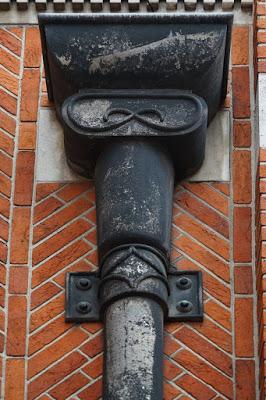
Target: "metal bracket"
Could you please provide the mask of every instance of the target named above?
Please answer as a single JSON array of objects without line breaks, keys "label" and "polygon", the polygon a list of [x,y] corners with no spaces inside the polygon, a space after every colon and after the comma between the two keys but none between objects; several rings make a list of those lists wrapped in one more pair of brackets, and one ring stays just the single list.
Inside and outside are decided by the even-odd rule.
[{"label": "metal bracket", "polygon": [[203,296],[202,273],[199,271],[173,271],[172,269],[168,277],[168,281],[170,289],[170,295],[168,298],[168,306],[169,310],[167,320],[168,322],[173,321],[203,321]]},{"label": "metal bracket", "polygon": [[66,275],[66,289],[65,308],[66,312],[65,317],[66,322],[94,322],[100,320],[99,313],[99,308],[98,291],[100,280],[97,273],[91,272],[71,272]]},{"label": "metal bracket", "polygon": [[[203,321],[202,273],[198,271],[171,271],[168,276],[168,281],[170,289],[170,295],[168,299],[168,304],[169,312],[166,321]],[[65,318],[66,322],[94,322],[100,320],[100,307],[98,293],[100,279],[97,273],[93,272],[71,272],[67,274],[66,283],[66,314]]]}]

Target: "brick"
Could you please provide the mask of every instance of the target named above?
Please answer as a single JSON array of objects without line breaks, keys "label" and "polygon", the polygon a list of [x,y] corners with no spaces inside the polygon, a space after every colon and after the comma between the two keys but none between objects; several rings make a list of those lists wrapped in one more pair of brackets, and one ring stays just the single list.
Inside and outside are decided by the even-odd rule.
[{"label": "brick", "polygon": [[10,117],[7,113],[0,110],[0,128],[4,130],[14,136],[15,135],[16,127],[16,120],[12,117]]},{"label": "brick", "polygon": [[85,220],[80,219],[76,220],[66,227],[62,229],[54,235],[43,242],[33,249],[33,264],[37,264],[42,261],[49,256],[66,245],[73,240],[77,238],[88,230],[90,226]]},{"label": "brick", "polygon": [[1,65],[3,66],[10,71],[15,74],[18,75],[20,70],[20,60],[13,55],[9,52],[4,49],[5,48],[0,48],[0,55]]},{"label": "brick", "polygon": [[253,329],[253,300],[248,298],[236,298],[235,301],[235,349],[237,357],[252,357],[254,354],[253,338],[254,334]]},{"label": "brick", "polygon": [[236,147],[250,147],[251,145],[251,125],[250,121],[244,121],[234,120],[233,125],[233,145]]},{"label": "brick", "polygon": [[210,385],[222,394],[229,399],[233,399],[232,381],[228,378],[223,375],[206,363],[201,359],[187,350],[180,350],[174,357],[175,361],[182,366],[206,383]]},{"label": "brick", "polygon": [[214,398],[215,394],[215,392],[209,387],[193,377],[187,374],[186,374],[181,377],[177,379],[175,383],[188,393],[195,397],[198,400],[210,400]]},{"label": "brick", "polygon": [[12,156],[14,151],[14,143],[13,139],[8,136],[0,129],[0,149],[4,151],[10,155]]},{"label": "brick", "polygon": [[103,330],[103,326],[102,323],[95,322],[91,322],[89,323],[85,323],[82,325],[84,329],[86,329],[89,333],[94,334],[97,332],[98,332]]},{"label": "brick", "polygon": [[12,176],[13,160],[12,158],[4,153],[0,152],[0,170],[10,177]]},{"label": "brick", "polygon": [[33,187],[34,169],[35,161],[35,153],[32,151],[19,151],[17,156],[16,169],[15,188],[14,201],[15,205],[21,205],[25,206],[27,205],[31,205],[32,201]]},{"label": "brick", "polygon": [[263,164],[260,164],[259,168],[259,172],[260,178],[265,178],[266,176],[266,165],[265,163],[261,163]]},{"label": "brick", "polygon": [[9,227],[9,225],[7,221],[5,221],[0,215],[0,238],[4,240],[6,242],[8,241]]},{"label": "brick", "polygon": [[[2,309],[1,311],[0,309],[0,328],[3,332],[5,328],[5,314]],[[1,371],[1,367],[0,369]]]},{"label": "brick", "polygon": [[5,263],[7,259],[7,248],[6,244],[0,241],[0,261],[4,262]]},{"label": "brick", "polygon": [[93,264],[94,267],[98,267],[99,265],[98,251],[97,250],[93,250],[93,251],[89,253],[86,257],[86,261],[87,260],[92,264]]},{"label": "brick", "polygon": [[9,280],[9,293],[14,294],[25,294],[27,293],[28,285],[28,267],[16,266],[12,266],[10,267]]},{"label": "brick", "polygon": [[26,122],[20,124],[19,135],[19,149],[22,150],[33,150],[35,149],[36,141],[36,123],[32,122]]},{"label": "brick", "polygon": [[178,343],[172,336],[164,334],[164,353],[169,356],[170,356],[178,350],[180,349],[180,345]]},{"label": "brick", "polygon": [[47,87],[45,79],[42,79],[42,83],[41,86],[42,92],[47,93]]},{"label": "brick", "polygon": [[102,394],[102,380],[100,379],[90,385],[89,387],[79,393],[79,398],[82,400],[86,400],[88,399],[93,400],[97,400],[101,398]]},{"label": "brick", "polygon": [[265,220],[266,222],[266,211],[265,213],[266,209],[266,197],[263,193],[263,195],[261,195],[259,200],[260,216],[260,222],[261,226],[266,225]]},{"label": "brick", "polygon": [[249,67],[232,67],[232,79],[233,101],[233,114],[234,118],[248,118],[250,115],[250,95],[249,90],[250,92],[249,75]]},{"label": "brick", "polygon": [[7,343],[7,354],[14,356],[25,356],[26,332],[27,305],[27,300],[25,296],[19,296],[13,295],[9,297],[8,308],[8,320]]},{"label": "brick", "polygon": [[225,308],[215,301],[213,300],[208,300],[206,304],[205,302],[204,309],[205,313],[209,316],[215,321],[219,323],[221,325],[226,329],[230,331],[231,331],[232,326],[231,319],[231,315],[230,311]]},{"label": "brick", "polygon": [[256,398],[255,389],[255,368],[254,361],[250,360],[236,360],[236,400],[253,400]]},{"label": "brick", "polygon": [[0,265],[0,283],[5,284],[6,284],[6,269],[5,265],[1,264]]},{"label": "brick", "polygon": [[9,71],[5,70],[0,64],[0,78],[1,86],[6,89],[13,94],[17,96],[18,94],[18,88],[19,82],[17,78],[12,74]]},{"label": "brick", "polygon": [[197,323],[193,324],[194,329],[200,333],[206,338],[207,338],[215,344],[220,348],[230,353],[232,350],[232,336],[216,324],[212,322],[209,318],[205,318],[204,322],[201,323]]},{"label": "brick", "polygon": [[262,73],[266,72],[266,60],[261,59],[263,60],[258,60],[258,73]]},{"label": "brick", "polygon": [[256,7],[256,11],[257,15],[266,15],[266,6],[264,2],[257,2]]},{"label": "brick", "polygon": [[64,184],[58,183],[38,183],[36,189],[36,201],[38,202],[49,196],[51,194],[55,192],[63,186],[64,186]]},{"label": "brick", "polygon": [[209,185],[205,183],[185,183],[183,186],[190,191],[196,195],[214,208],[221,212],[222,213],[226,216],[228,216],[228,199],[224,196],[215,190]]},{"label": "brick", "polygon": [[56,273],[82,256],[90,250],[91,246],[81,240],[80,240],[68,246],[60,252],[43,263],[43,264],[33,271],[32,276],[32,286],[34,287],[38,285]]},{"label": "brick", "polygon": [[[94,228],[91,230],[90,231],[88,235],[86,235],[86,239],[91,243],[95,245],[97,245],[97,233],[96,228]],[[89,219],[90,221],[92,220],[90,219]]]},{"label": "brick", "polygon": [[266,159],[266,148],[260,148],[259,151],[259,159],[260,161],[264,161],[265,163]]},{"label": "brick", "polygon": [[9,93],[0,88],[0,107],[1,107],[5,110],[14,115],[16,115],[17,109],[17,98],[13,96]]},{"label": "brick", "polygon": [[206,224],[211,228],[222,235],[226,238],[230,237],[229,236],[229,232],[228,221],[217,212],[206,205],[188,193],[179,193],[175,199],[175,203],[183,209],[191,214],[197,218],[202,222]]},{"label": "brick", "polygon": [[256,24],[257,28],[262,29],[266,29],[266,19],[263,17],[259,17],[257,18],[257,22]]},{"label": "brick", "polygon": [[58,340],[39,352],[29,360],[28,367],[28,378],[31,379],[31,378],[47,368],[66,354],[78,348],[89,336],[78,327],[73,330],[66,333],[67,334]]},{"label": "brick", "polygon": [[198,262],[206,267],[215,274],[227,282],[229,282],[230,278],[229,269],[228,264],[220,259],[214,254],[210,252],[200,245],[186,236],[183,236],[173,241],[175,246],[194,260]]},{"label": "brick", "polygon": [[[0,287],[0,306],[4,308],[5,306],[5,289],[4,287]],[[2,345],[3,344],[2,341],[2,337],[1,335],[0,346],[0,353],[3,350]]]},{"label": "brick", "polygon": [[12,27],[8,28],[5,28],[12,33],[16,36],[18,37],[16,38],[22,39],[23,35],[23,31],[22,28],[18,27]]},{"label": "brick", "polygon": [[51,367],[40,375],[34,380],[29,383],[28,390],[28,400],[32,400],[37,397],[44,392],[50,387],[61,381],[65,377],[78,368],[87,361],[85,357],[78,353],[74,352],[69,355],[55,365]]},{"label": "brick", "polygon": [[0,29],[0,44],[2,45],[18,56],[20,56],[21,52],[21,41],[17,38],[16,38],[8,32],[6,30]]},{"label": "brick", "polygon": [[78,372],[73,375],[72,375],[64,381],[55,386],[54,388],[49,391],[49,393],[54,399],[59,400],[64,400],[77,391],[79,391],[81,388],[89,383],[89,379],[87,378],[82,374]]},{"label": "brick", "polygon": [[163,368],[164,377],[170,381],[171,381],[179,375],[183,370],[177,366],[177,364],[172,360],[165,357],[164,359]]},{"label": "brick", "polygon": [[31,355],[56,339],[69,330],[73,327],[73,323],[65,323],[64,316],[65,315],[61,315],[47,324],[36,332],[30,336],[29,345],[29,354]]},{"label": "brick", "polygon": [[16,264],[27,264],[28,260],[29,231],[30,221],[30,209],[23,207],[15,207],[13,211],[12,235],[11,238],[11,263]]},{"label": "brick", "polygon": [[[260,193],[266,193],[266,180],[264,179],[260,179],[259,185]],[[262,200],[260,202],[260,206],[263,207],[265,207],[264,202],[265,202],[265,198],[263,197],[260,199],[258,200]]]},{"label": "brick", "polygon": [[61,290],[55,284],[51,282],[48,282],[31,292],[31,308],[32,310],[49,300],[51,298],[58,294]]},{"label": "brick", "polygon": [[11,182],[10,178],[5,175],[4,174],[0,172],[0,192],[9,198],[10,198],[11,192]]},{"label": "brick", "polygon": [[26,27],[25,42],[24,64],[24,67],[38,67],[40,66],[41,58],[41,49],[40,36],[38,27]]},{"label": "brick", "polygon": [[247,150],[235,150],[233,153],[233,184],[234,202],[240,204],[246,203],[250,203],[252,198],[252,190],[251,185],[252,181],[251,176],[251,152]]},{"label": "brick", "polygon": [[266,42],[266,32],[264,31],[260,31],[260,29],[257,33],[257,43],[260,44],[265,44]]},{"label": "brick", "polygon": [[181,394],[180,390],[175,386],[174,385],[169,383],[165,381],[164,380],[163,387],[164,400],[172,400],[177,398],[177,396]]},{"label": "brick", "polygon": [[[56,198],[52,196],[39,203],[35,208],[34,211],[34,224],[38,223],[39,222],[50,215],[51,214],[58,209],[63,206],[63,202]],[[38,226],[35,228],[34,235],[37,229],[38,232],[39,227]],[[37,241],[35,237],[34,242],[36,242]],[[46,235],[42,236],[45,237]],[[53,218],[53,217],[54,216],[50,217]]]},{"label": "brick", "polygon": [[40,73],[38,69],[26,69],[23,74],[22,87],[21,104],[20,117],[22,122],[30,122],[37,120],[38,105],[39,95]]},{"label": "brick", "polygon": [[34,241],[35,243],[41,240],[55,231],[59,229],[64,225],[86,211],[89,207],[87,199],[84,197],[78,199],[73,203],[69,205],[63,209],[58,211],[49,218],[48,218],[40,224],[34,229]]},{"label": "brick", "polygon": [[24,400],[25,378],[24,379],[25,373],[25,363],[24,359],[20,359],[8,358],[6,361],[6,372],[5,395],[5,400]]},{"label": "brick", "polygon": [[266,46],[264,45],[258,45],[257,48],[257,56],[260,58],[265,58],[266,56]]},{"label": "brick", "polygon": [[234,219],[233,226],[234,224],[233,245],[234,261],[240,263],[247,262],[251,262],[251,211],[250,207],[234,207]]},{"label": "brick", "polygon": [[41,96],[41,107],[46,108],[46,107],[48,108],[52,108],[53,106],[53,102],[49,100],[48,94],[44,93]]},{"label": "brick", "polygon": [[49,302],[38,309],[31,314],[30,330],[31,332],[35,330],[64,311],[65,301],[65,296],[63,293],[58,296],[54,298],[54,296]]},{"label": "brick", "polygon": [[81,351],[90,357],[94,357],[103,351],[103,336],[102,334],[98,334],[87,342],[86,344],[81,347]]},{"label": "brick", "polygon": [[83,371],[92,378],[95,379],[99,377],[102,374],[103,370],[103,354],[101,354],[93,359],[88,365],[83,368]]},{"label": "brick", "polygon": [[62,200],[67,201],[73,200],[76,197],[88,190],[92,187],[92,182],[88,181],[83,182],[73,183],[62,188],[57,194]]},{"label": "brick", "polygon": [[245,65],[249,63],[249,27],[247,26],[234,26],[232,32],[232,64],[235,65],[243,64]]},{"label": "brick", "polygon": [[228,241],[222,238],[209,229],[204,225],[197,222],[196,220],[185,214],[180,214],[173,218],[174,224],[180,229],[189,234],[225,259],[229,261],[229,246]]},{"label": "brick", "polygon": [[240,294],[252,294],[253,292],[253,283],[252,268],[249,266],[235,266],[234,269],[234,285],[235,293]]},{"label": "brick", "polygon": [[177,339],[188,347],[197,354],[201,356],[205,359],[211,364],[222,371],[229,376],[232,376],[232,362],[231,358],[219,349],[213,345],[191,329],[186,327],[183,327],[177,331],[174,335],[176,339]]}]

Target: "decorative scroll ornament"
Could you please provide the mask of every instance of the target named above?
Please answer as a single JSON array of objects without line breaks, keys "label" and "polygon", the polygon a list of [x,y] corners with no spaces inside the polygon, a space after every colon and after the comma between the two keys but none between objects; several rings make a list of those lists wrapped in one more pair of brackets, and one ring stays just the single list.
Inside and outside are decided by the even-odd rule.
[{"label": "decorative scroll ornament", "polygon": [[63,119],[68,126],[93,135],[102,134],[118,136],[137,134],[136,135],[150,136],[168,133],[172,135],[177,134],[183,131],[196,129],[202,122],[203,105],[201,100],[196,96],[191,93],[182,93],[172,90],[167,91],[130,91],[127,93],[124,91],[110,91],[106,93],[102,91],[97,91],[80,93],[69,98],[62,108]]}]

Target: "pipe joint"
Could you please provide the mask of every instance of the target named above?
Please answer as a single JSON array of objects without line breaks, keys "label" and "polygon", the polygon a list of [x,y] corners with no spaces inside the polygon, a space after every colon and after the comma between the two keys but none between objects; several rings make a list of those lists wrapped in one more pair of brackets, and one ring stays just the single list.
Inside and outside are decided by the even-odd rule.
[{"label": "pipe joint", "polygon": [[167,302],[170,292],[169,284],[167,278],[167,260],[156,250],[148,246],[135,244],[133,245],[127,245],[116,248],[104,258],[101,266],[100,275],[100,279],[99,293],[101,308],[101,313],[103,316],[107,307],[117,300],[128,297],[144,297],[152,299],[161,305],[165,315],[168,315],[168,307]]}]

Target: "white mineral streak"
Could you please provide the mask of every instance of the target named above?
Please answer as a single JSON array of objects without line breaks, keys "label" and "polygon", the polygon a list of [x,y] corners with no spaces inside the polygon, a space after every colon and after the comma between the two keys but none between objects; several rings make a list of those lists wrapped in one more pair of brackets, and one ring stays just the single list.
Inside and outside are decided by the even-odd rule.
[{"label": "white mineral streak", "polygon": [[204,33],[190,34],[184,35],[176,32],[174,36],[171,30],[169,37],[141,46],[132,48],[124,51],[120,51],[106,55],[95,57],[91,62],[89,69],[90,73],[100,72],[103,74],[107,73],[111,68],[115,68],[116,65],[132,57],[138,57],[138,62],[135,67],[137,68],[142,63],[146,56],[148,56],[151,51],[169,51],[172,45],[176,45],[175,42],[178,42],[179,45],[183,43],[184,44],[190,40],[192,44],[195,40],[200,41],[206,41],[210,47],[215,46],[219,37],[219,33],[217,32]]}]

